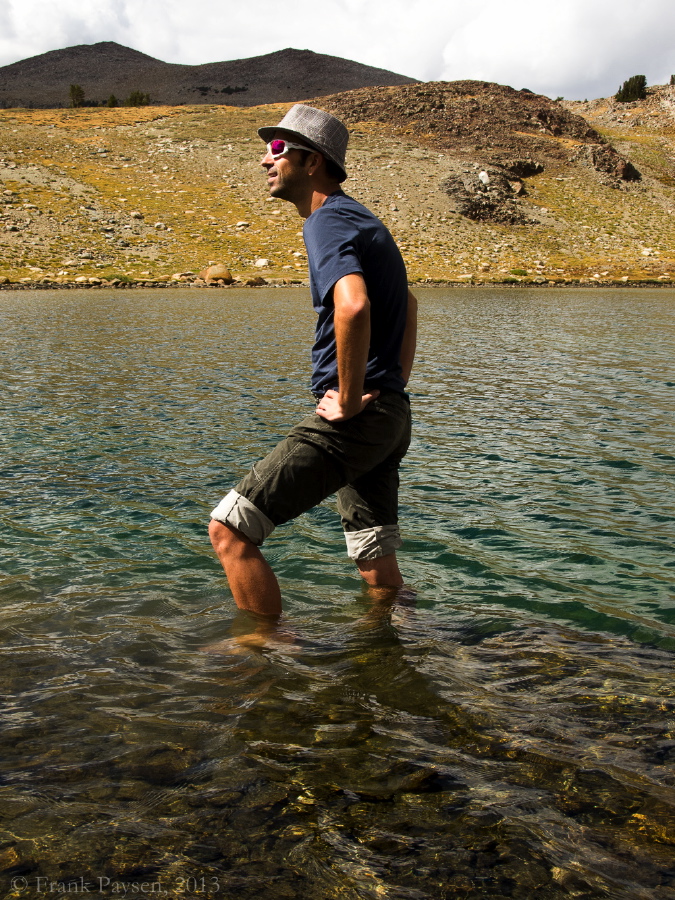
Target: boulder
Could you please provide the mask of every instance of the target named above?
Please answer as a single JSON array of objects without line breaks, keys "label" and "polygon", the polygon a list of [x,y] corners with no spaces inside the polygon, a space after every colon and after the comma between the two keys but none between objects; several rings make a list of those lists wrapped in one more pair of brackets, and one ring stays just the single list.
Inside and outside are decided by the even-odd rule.
[{"label": "boulder", "polygon": [[221,280],[228,285],[235,281],[229,269],[223,264],[215,264],[207,267],[199,272],[199,278],[203,279],[208,284],[212,282]]},{"label": "boulder", "polygon": [[265,258],[259,258],[254,263],[255,267],[260,268],[269,268],[271,264],[269,259]]}]

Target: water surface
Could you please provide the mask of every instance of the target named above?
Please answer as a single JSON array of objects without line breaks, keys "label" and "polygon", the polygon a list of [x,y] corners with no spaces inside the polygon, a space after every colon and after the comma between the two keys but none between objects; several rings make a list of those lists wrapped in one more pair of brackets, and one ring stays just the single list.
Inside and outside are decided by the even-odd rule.
[{"label": "water surface", "polygon": [[286,614],[272,633],[235,608],[205,534],[208,512],[239,476],[307,409],[312,310],[302,290],[7,292],[0,293],[0,525],[2,633],[0,679],[5,705],[0,733],[0,882],[12,898],[44,895],[45,879],[88,885],[102,896],[140,895],[142,882],[171,897],[370,898],[674,898],[674,827],[675,474],[675,296],[672,291],[434,289],[421,291],[421,347],[411,390],[416,433],[401,481],[402,568],[412,590],[393,601],[367,595],[347,559],[333,500],[274,533],[265,550],[281,580]]}]

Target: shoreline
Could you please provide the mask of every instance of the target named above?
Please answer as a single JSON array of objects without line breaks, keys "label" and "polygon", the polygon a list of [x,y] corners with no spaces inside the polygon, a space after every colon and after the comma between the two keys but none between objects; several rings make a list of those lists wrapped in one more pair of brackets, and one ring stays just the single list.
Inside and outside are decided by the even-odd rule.
[{"label": "shoreline", "polygon": [[[40,281],[32,282],[12,282],[0,283],[0,291],[83,290],[166,289],[212,289],[271,288],[275,289],[309,287],[309,281],[264,281],[258,278],[257,283],[243,282],[236,282],[229,284],[168,281],[138,281],[111,283],[69,283]],[[549,289],[554,288],[660,288],[675,288],[675,280],[646,279],[607,281],[582,279],[578,280],[570,279],[555,281],[548,280],[544,282],[524,281],[501,281],[435,280],[427,279],[409,282],[410,288],[444,287]]]}]

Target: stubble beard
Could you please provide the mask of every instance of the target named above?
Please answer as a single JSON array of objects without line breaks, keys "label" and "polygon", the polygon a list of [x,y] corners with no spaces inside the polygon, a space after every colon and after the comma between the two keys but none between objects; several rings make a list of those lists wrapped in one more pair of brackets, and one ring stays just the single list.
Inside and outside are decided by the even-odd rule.
[{"label": "stubble beard", "polygon": [[294,169],[283,173],[277,172],[275,183],[269,186],[269,192],[271,197],[284,200],[296,204],[302,201],[306,192],[306,188],[303,170]]}]

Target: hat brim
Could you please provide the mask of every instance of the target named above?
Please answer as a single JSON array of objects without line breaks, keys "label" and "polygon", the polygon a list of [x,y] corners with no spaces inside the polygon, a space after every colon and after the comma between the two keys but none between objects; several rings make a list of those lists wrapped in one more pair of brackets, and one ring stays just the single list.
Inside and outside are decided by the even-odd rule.
[{"label": "hat brim", "polygon": [[301,142],[318,151],[327,159],[331,160],[341,171],[345,180],[348,176],[345,168],[324,148],[309,139],[301,132],[278,125],[276,126],[267,126],[259,128],[257,133],[265,143],[269,143],[273,139],[276,132],[283,131],[289,135],[296,137]]}]

